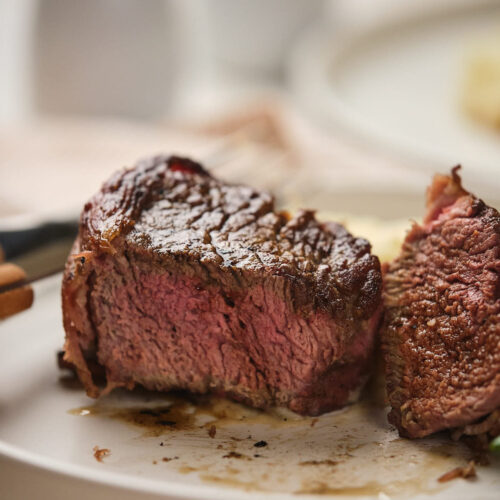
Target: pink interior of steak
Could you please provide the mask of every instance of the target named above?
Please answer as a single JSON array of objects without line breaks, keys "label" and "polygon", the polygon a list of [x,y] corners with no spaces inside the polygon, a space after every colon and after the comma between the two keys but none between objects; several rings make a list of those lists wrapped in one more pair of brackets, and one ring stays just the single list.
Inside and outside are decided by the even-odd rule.
[{"label": "pink interior of steak", "polygon": [[255,285],[235,294],[215,286],[203,285],[199,279],[174,272],[151,273],[136,268],[130,280],[123,279],[124,273],[104,273],[94,279],[91,300],[91,315],[97,331],[98,361],[105,367],[109,386],[129,386],[138,383],[150,389],[163,390],[185,388],[195,392],[219,391],[259,407],[269,406],[270,401],[288,406],[299,413],[316,414],[344,405],[365,374],[366,362],[372,351],[376,317],[370,322],[365,322],[362,330],[353,335],[340,332],[339,327],[327,313],[315,311],[306,317],[291,310],[280,295],[279,288],[286,282],[270,278],[266,284]]},{"label": "pink interior of steak", "polygon": [[389,266],[385,283],[386,317],[383,338],[388,378],[388,393],[392,408],[389,418],[403,433],[412,437],[423,436],[444,428],[464,425],[489,412],[500,404],[500,353],[498,347],[500,336],[500,287],[500,227],[498,213],[468,193],[461,186],[455,170],[452,177],[438,176],[429,190],[429,211],[422,227],[415,226],[404,243],[402,254]]},{"label": "pink interior of steak", "polygon": [[451,176],[439,174],[435,175],[432,184],[428,187],[427,194],[427,209],[423,224],[429,224],[439,219],[442,212],[449,212],[451,208],[458,199],[469,194],[462,186],[460,177],[458,171],[460,167],[459,166],[452,168]]}]

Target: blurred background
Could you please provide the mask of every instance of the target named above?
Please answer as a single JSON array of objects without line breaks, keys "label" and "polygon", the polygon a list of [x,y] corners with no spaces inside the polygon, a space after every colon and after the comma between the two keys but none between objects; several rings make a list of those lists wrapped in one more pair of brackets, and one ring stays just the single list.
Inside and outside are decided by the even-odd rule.
[{"label": "blurred background", "polygon": [[424,190],[432,174],[462,162],[467,185],[489,200],[498,200],[500,153],[500,7],[499,1],[429,0],[400,1],[392,0],[148,0],[0,0],[0,227],[18,227],[41,220],[74,219],[83,203],[115,169],[132,164],[138,158],[160,152],[170,152],[199,158],[225,179],[273,189],[280,203],[293,207],[304,205],[335,213],[367,214],[384,218],[405,217],[421,213]]}]

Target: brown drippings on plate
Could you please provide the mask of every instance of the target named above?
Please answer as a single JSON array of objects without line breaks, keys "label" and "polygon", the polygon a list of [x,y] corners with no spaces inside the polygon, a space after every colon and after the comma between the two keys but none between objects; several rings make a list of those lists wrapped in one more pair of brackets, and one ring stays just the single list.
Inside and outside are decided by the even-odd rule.
[{"label": "brown drippings on plate", "polygon": [[216,433],[216,429],[215,425],[210,425],[209,429],[208,430],[208,434],[211,439],[215,438]]},{"label": "brown drippings on plate", "polygon": [[215,475],[205,474],[201,474],[200,477],[201,480],[208,483],[217,484],[229,487],[240,489],[247,491],[267,491],[261,487],[258,482],[246,481],[239,480],[233,477],[222,477]]},{"label": "brown drippings on plate", "polygon": [[95,458],[98,462],[102,462],[104,458],[110,455],[111,453],[110,449],[104,448],[100,448],[96,445],[93,449],[93,453]]},{"label": "brown drippings on plate", "polygon": [[116,408],[109,406],[105,406],[98,403],[92,406],[77,408],[69,411],[70,414],[81,416],[102,416],[114,419],[120,420],[126,423],[143,428],[146,436],[159,436],[167,432],[191,430],[195,429],[196,414],[190,410],[190,406],[188,402],[187,402],[158,407],[146,407]]},{"label": "brown drippings on plate", "polygon": [[295,492],[297,494],[334,495],[351,496],[355,497],[362,496],[379,497],[382,495],[392,496],[402,494],[412,496],[424,493],[430,494],[440,492],[444,486],[437,483],[433,486],[424,486],[422,478],[413,478],[408,480],[397,480],[387,483],[380,483],[377,481],[370,481],[360,485],[338,486],[321,481],[314,481],[310,483],[305,482],[300,490]]},{"label": "brown drippings on plate", "polygon": [[188,474],[199,471],[201,469],[185,465],[178,468],[179,473],[184,474]]},{"label": "brown drippings on plate", "polygon": [[324,460],[311,460],[299,462],[299,464],[297,465],[304,466],[308,466],[325,465],[334,466],[338,464],[338,461],[335,461],[330,459],[326,459]]},{"label": "brown drippings on plate", "polygon": [[[196,397],[173,394],[163,395],[146,392],[118,392],[102,398],[94,405],[70,410],[71,414],[95,418],[113,418],[139,429],[139,439],[162,435],[161,442],[152,442],[155,448],[163,443],[183,459],[176,470],[182,474],[195,473],[203,481],[236,488],[274,492],[359,495],[383,493],[398,496],[431,493],[447,488],[449,484],[436,481],[444,472],[465,464],[472,458],[468,449],[460,443],[444,440],[444,435],[413,442],[398,437],[396,431],[388,425],[385,409],[368,399],[337,412],[317,417],[315,425],[311,426],[312,419],[278,411],[267,413],[216,397]],[[235,478],[237,459],[244,467]],[[209,435],[211,426],[216,427],[216,436],[210,440]],[[375,463],[381,467],[366,466]]]},{"label": "brown drippings on plate", "polygon": [[200,427],[199,420],[206,420],[200,426],[207,429],[211,437],[215,436],[215,429],[243,423],[250,425],[259,424],[274,428],[303,426],[313,419],[292,414],[285,419],[281,415],[285,410],[278,409],[267,412],[249,407],[221,398],[204,396],[196,397],[192,396],[186,397],[175,395],[169,395],[164,397],[166,404],[161,406],[120,408],[105,404],[106,400],[101,400],[93,405],[69,410],[69,414],[81,416],[102,416],[119,420],[144,429],[147,436],[159,436],[170,431],[192,431]]},{"label": "brown drippings on plate", "polygon": [[238,452],[232,451],[230,452],[222,457],[222,458],[237,459],[251,460],[251,458],[245,455]]}]

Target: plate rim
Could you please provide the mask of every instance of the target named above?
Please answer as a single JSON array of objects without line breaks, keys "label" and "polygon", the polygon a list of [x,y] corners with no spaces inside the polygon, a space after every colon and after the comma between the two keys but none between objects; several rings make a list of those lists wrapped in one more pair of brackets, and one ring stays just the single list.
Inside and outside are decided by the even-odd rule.
[{"label": "plate rim", "polygon": [[[190,485],[167,480],[163,481],[111,471],[102,471],[83,465],[69,463],[37,453],[28,451],[18,446],[10,444],[0,438],[0,457],[47,472],[91,483],[110,487],[131,492],[143,493],[166,497],[190,499],[211,500],[215,498],[223,500],[234,500],[238,498],[245,499],[267,498],[271,497],[277,500],[289,500],[292,494],[277,492],[248,491],[227,487],[217,487],[212,485],[194,484]],[[307,495],[300,497],[306,499]]]}]

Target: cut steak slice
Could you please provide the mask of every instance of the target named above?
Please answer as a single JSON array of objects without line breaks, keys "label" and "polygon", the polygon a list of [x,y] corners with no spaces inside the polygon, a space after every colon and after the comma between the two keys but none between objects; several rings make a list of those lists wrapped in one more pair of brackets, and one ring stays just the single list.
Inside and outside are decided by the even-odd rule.
[{"label": "cut steak slice", "polygon": [[391,408],[388,420],[397,427],[402,435],[410,437],[421,437],[443,429],[464,426],[489,413],[500,405],[500,217],[498,212],[463,189],[456,167],[450,176],[437,175],[428,191],[428,211],[422,226],[415,224],[407,236],[400,255],[386,270],[384,286],[385,317],[381,334],[386,366],[387,390]]},{"label": "cut steak slice", "polygon": [[[286,406],[298,413],[316,415],[345,405],[369,372],[381,303],[381,274],[379,260],[371,254],[368,241],[354,238],[339,224],[317,222],[312,211],[302,211],[292,218],[285,212],[275,212],[272,195],[245,186],[229,185],[212,178],[199,164],[179,157],[156,157],[139,163],[135,168],[116,173],[85,206],[81,217],[79,234],[68,260],[62,287],[64,326],[66,331],[65,360],[73,364],[91,397],[120,386],[130,388],[138,384],[152,390],[183,389],[199,393],[212,392],[229,396],[257,407]],[[91,367],[96,362],[105,369],[107,384],[103,392],[95,385]]]}]

